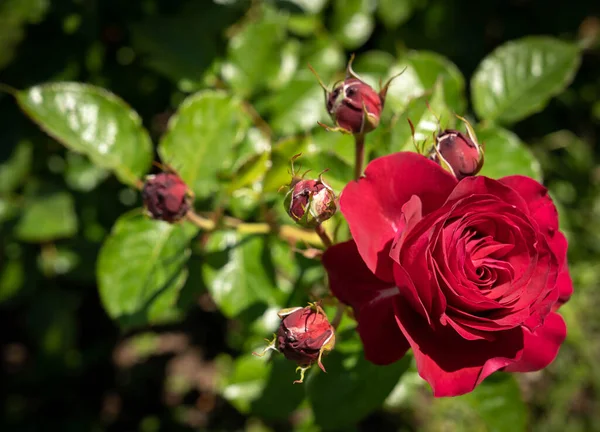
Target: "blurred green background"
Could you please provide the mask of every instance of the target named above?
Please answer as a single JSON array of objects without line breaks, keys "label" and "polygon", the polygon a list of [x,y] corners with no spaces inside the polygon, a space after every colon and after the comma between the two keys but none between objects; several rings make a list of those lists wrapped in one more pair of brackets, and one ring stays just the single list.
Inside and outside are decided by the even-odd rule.
[{"label": "blurred green background", "polygon": [[[600,151],[597,145],[600,128],[600,6],[597,1],[468,0],[187,0],[0,0],[0,119],[0,431],[338,431],[600,431],[600,229]],[[315,129],[317,120],[326,121],[321,91],[306,66],[309,61],[328,83],[338,76],[352,52],[357,53],[355,71],[374,81],[408,65],[408,75],[398,78],[386,108],[385,124],[395,124],[394,134],[383,127],[368,137],[374,155],[400,150],[409,139],[404,118],[420,119],[422,133],[427,132],[425,98],[440,115],[455,112],[484,118],[477,128],[490,151],[486,157],[487,175],[520,172],[542,178],[559,207],[562,227],[570,241],[569,258],[576,294],[561,311],[568,324],[569,335],[555,362],[543,372],[511,376],[495,375],[469,396],[434,401],[427,386],[419,379],[408,357],[392,369],[368,366],[357,352],[356,338],[350,335],[324,362],[333,371],[304,388],[292,385],[294,366],[276,355],[271,363],[248,355],[271,333],[276,307],[305,303],[308,293],[324,293],[323,272],[318,263],[289,253],[284,244],[251,238],[236,255],[221,256],[228,234],[216,234],[203,244],[207,252],[191,255],[188,282],[178,294],[177,312],[131,324],[102,303],[96,282],[96,258],[118,216],[141,205],[138,191],[122,184],[106,170],[48,137],[18,107],[7,86],[20,89],[52,81],[81,81],[111,90],[139,113],[154,142],[165,132],[168,119],[188,95],[206,88],[222,88],[244,99],[245,109],[259,113],[269,126],[255,120],[226,168],[215,174],[229,195],[200,196],[196,207],[203,211],[222,206],[227,214],[249,221],[264,219],[264,206],[282,207],[275,192],[283,181],[288,158],[305,145],[310,167],[317,161],[331,165],[331,183],[338,191],[351,174],[352,146],[345,138]],[[560,50],[579,47],[546,99],[532,101],[526,111],[506,110],[494,117],[517,135],[495,129],[485,93],[468,86],[481,61],[506,42],[534,35],[548,35],[571,45],[545,45],[546,63],[566,61]],[[221,293],[216,286],[224,263],[233,263],[235,273],[253,275],[236,293]],[[272,284],[279,283],[276,300],[261,302],[253,284]],[[263,257],[266,249],[272,257],[266,265]]]}]

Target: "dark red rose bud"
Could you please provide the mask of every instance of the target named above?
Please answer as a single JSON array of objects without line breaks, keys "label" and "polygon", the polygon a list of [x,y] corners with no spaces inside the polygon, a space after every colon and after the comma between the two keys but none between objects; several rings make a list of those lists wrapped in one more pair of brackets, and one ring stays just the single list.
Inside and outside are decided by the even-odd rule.
[{"label": "dark red rose bud", "polygon": [[319,303],[309,303],[308,307],[301,307],[289,308],[279,311],[278,315],[282,320],[277,332],[264,350],[260,353],[253,353],[253,355],[261,357],[271,350],[279,351],[288,359],[298,364],[296,371],[300,370],[301,375],[299,380],[294,381],[294,383],[303,383],[305,372],[316,362],[321,369],[326,372],[322,362],[322,355],[332,350],[335,344],[335,330],[329,322],[325,313]]},{"label": "dark red rose bud", "polygon": [[311,304],[303,308],[299,307],[281,310],[278,314],[282,320],[276,336],[276,348],[288,359],[297,363],[302,372],[301,379],[297,381],[302,383],[305,370],[316,362],[321,369],[325,371],[321,359],[323,354],[332,350],[335,344],[335,333],[323,309],[317,304]]},{"label": "dark red rose bud", "polygon": [[150,214],[152,218],[165,221],[172,223],[181,220],[191,208],[191,196],[187,185],[176,174],[167,172],[148,176],[142,190],[142,195],[145,207]]},{"label": "dark red rose bud", "polygon": [[356,78],[348,78],[334,88],[331,92],[327,94],[327,110],[338,127],[354,134],[367,133],[373,130],[378,126],[383,105],[382,101],[378,93],[375,92],[372,87]]},{"label": "dark red rose bud", "polygon": [[460,180],[465,177],[477,174],[481,169],[483,165],[483,153],[480,146],[463,133],[455,130],[445,130],[436,137],[436,147],[432,155],[432,159],[439,163],[448,165],[444,167],[448,169]]},{"label": "dark red rose bud", "polygon": [[321,178],[314,180],[294,179],[288,192],[284,200],[284,207],[292,219],[298,224],[306,228],[313,228],[332,217],[335,213],[337,208],[335,195],[332,189]]},{"label": "dark red rose bud", "polygon": [[345,80],[338,84],[330,91],[322,82],[315,71],[309,66],[317,78],[325,93],[326,107],[336,126],[331,127],[318,123],[328,130],[354,134],[364,134],[372,131],[379,125],[381,113],[385,103],[385,98],[390,84],[396,76],[387,81],[378,92],[362,80],[352,69],[353,55],[348,63]]}]

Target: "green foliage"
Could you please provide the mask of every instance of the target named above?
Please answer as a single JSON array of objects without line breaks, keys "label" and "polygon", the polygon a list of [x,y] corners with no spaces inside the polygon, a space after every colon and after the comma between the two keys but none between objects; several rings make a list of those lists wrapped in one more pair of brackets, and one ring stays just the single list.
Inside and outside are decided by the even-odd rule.
[{"label": "green foliage", "polygon": [[189,224],[172,225],[165,222],[155,221],[135,211],[123,216],[117,221],[99,253],[97,273],[100,295],[107,313],[124,328],[140,326],[170,321],[179,317],[180,313],[176,306],[178,297],[187,277],[186,263],[190,255],[189,242],[196,232],[196,228]]},{"label": "green foliage", "polygon": [[242,141],[249,126],[249,120],[244,111],[240,100],[223,92],[211,91],[202,91],[187,98],[181,105],[177,113],[170,119],[168,131],[161,140],[158,149],[162,162],[173,168],[199,197],[205,197],[216,192],[218,188],[218,172],[225,168],[224,164],[231,153]]},{"label": "green foliage", "polygon": [[21,240],[28,242],[47,242],[75,235],[78,225],[77,217],[75,211],[73,198],[69,193],[57,191],[44,191],[27,197],[23,208],[23,212],[15,228],[15,234]]},{"label": "green foliage", "polygon": [[382,405],[385,399],[395,386],[402,374],[408,367],[410,359],[406,357],[400,361],[388,366],[377,366],[367,361],[361,351],[359,342],[353,346],[347,343],[350,349],[338,348],[329,355],[326,359],[327,374],[316,372],[312,375],[307,383],[307,396],[313,410],[317,424],[326,430],[337,430],[352,426]]},{"label": "green foliage", "polygon": [[521,40],[510,42],[496,50],[482,61],[472,80],[472,87],[474,108],[479,117],[483,119],[503,123],[513,123],[543,109],[551,97],[559,93],[571,82],[580,62],[580,49],[576,44],[563,42],[557,39],[545,37],[529,37]]},{"label": "green foliage", "polygon": [[79,83],[51,83],[34,87],[17,94],[17,99],[22,108],[40,127],[57,140],[73,150],[84,154],[100,167],[112,170],[121,181],[134,186],[148,170],[152,157],[152,147],[148,134],[141,124],[141,118],[120,99],[111,93],[103,89]]},{"label": "green foliage", "polygon": [[225,232],[212,235],[206,248],[207,253],[203,270],[212,298],[225,316],[234,317],[258,302],[270,306],[282,304],[282,293],[275,286],[274,269],[269,249],[268,239],[262,236],[241,236],[233,232]]},{"label": "green foliage", "polygon": [[[6,373],[1,430],[168,430],[341,431],[365,430],[568,431],[595,430],[600,421],[596,407],[600,393],[598,327],[599,234],[592,223],[600,217],[597,135],[598,51],[585,3],[535,10],[545,17],[521,20],[534,12],[529,5],[478,5],[440,0],[270,0],[49,2],[45,0],[7,0],[0,5],[0,97],[0,236],[0,321],[7,336],[2,352]],[[411,365],[411,354],[389,366],[376,366],[365,360],[354,319],[345,314],[337,332],[337,347],[322,359],[327,373],[313,365],[303,384],[293,384],[296,364],[275,352],[261,359],[250,354],[262,350],[280,322],[276,311],[322,298],[330,320],[336,314],[319,256],[324,248],[318,234],[293,226],[282,204],[296,154],[295,174],[323,178],[339,194],[354,177],[354,138],[322,129],[316,122],[334,125],[325,108],[323,89],[306,65],[311,64],[329,89],[344,76],[346,60],[356,51],[355,71],[375,88],[393,76],[379,127],[366,137],[366,159],[401,151],[430,150],[438,132],[448,128],[465,129],[457,114],[470,120],[486,153],[482,174],[494,178],[519,174],[543,180],[557,204],[570,245],[568,252],[577,295],[562,309],[570,334],[553,366],[535,375],[494,374],[468,395],[436,401]],[[176,225],[153,220],[140,209],[139,190],[146,175],[163,169],[179,174],[191,189],[194,214]],[[337,242],[350,238],[347,224],[339,213],[323,227]],[[75,399],[77,409],[61,412],[57,404],[72,406]],[[40,412],[60,412],[57,422]]]}]

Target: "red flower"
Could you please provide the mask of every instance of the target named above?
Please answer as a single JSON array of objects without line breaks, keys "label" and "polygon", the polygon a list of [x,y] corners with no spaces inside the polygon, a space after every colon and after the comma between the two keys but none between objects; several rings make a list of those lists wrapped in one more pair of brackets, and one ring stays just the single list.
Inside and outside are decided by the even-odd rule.
[{"label": "red flower", "polygon": [[323,257],[333,293],[343,302],[353,307],[367,359],[377,364],[389,364],[401,358],[412,347],[419,374],[432,386],[435,396],[452,396],[467,393],[493,372],[502,369],[510,371],[530,371],[542,369],[554,359],[566,335],[565,322],[554,311],[570,297],[572,288],[566,261],[567,241],[558,229],[558,215],[546,189],[530,177],[512,176],[496,180],[481,176],[458,180],[434,162],[416,153],[398,153],[375,160],[368,165],[364,177],[346,187],[340,198],[340,209],[347,219],[354,240],[329,248]]}]

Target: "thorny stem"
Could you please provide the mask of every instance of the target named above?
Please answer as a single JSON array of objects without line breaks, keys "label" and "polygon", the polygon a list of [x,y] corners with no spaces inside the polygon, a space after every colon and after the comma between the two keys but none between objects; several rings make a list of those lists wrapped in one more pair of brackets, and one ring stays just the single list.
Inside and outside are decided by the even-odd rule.
[{"label": "thorny stem", "polygon": [[355,141],[355,168],[354,177],[356,181],[361,177],[363,169],[364,154],[365,134],[362,133],[354,135]]},{"label": "thorny stem", "polygon": [[[304,242],[311,245],[320,246],[322,241],[319,236],[312,232],[288,225],[274,226],[267,223],[247,223],[231,217],[225,216],[220,219],[223,227],[235,229],[238,232],[244,234],[264,234],[273,233],[285,240],[289,242]],[[212,220],[204,217],[190,210],[186,216],[189,221],[201,229],[207,231],[215,231],[219,226]]]},{"label": "thorny stem", "polygon": [[315,227],[315,231],[322,241],[325,247],[327,248],[332,247],[333,243],[329,236],[323,227],[321,223]]}]

